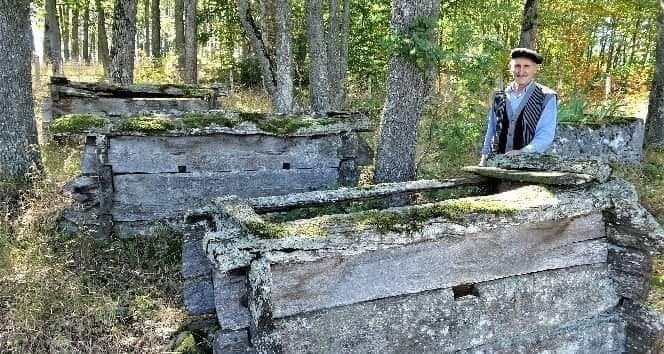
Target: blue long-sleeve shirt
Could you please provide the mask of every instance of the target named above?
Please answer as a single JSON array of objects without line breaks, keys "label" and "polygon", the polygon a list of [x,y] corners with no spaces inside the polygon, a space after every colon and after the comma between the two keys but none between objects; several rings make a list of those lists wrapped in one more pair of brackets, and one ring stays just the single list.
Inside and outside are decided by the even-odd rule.
[{"label": "blue long-sleeve shirt", "polygon": [[[542,153],[548,149],[552,143],[555,135],[557,120],[557,102],[555,95],[546,103],[536,127],[535,134],[531,142],[522,149],[523,152],[531,153],[533,152]],[[530,93],[534,90],[534,81],[531,81],[525,89],[518,93],[513,89],[513,85],[510,85],[505,92],[507,96],[508,108],[515,112],[522,106],[524,97],[530,97]],[[490,109],[488,115],[488,125],[481,154],[485,157],[491,152],[491,148],[496,132],[496,118],[494,110]],[[509,123],[514,124],[518,115],[513,115],[514,122]]]}]

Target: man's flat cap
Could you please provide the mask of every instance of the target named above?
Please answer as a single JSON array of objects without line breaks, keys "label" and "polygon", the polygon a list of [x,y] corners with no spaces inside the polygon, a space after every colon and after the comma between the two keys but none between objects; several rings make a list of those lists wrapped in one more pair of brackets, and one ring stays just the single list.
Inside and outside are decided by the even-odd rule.
[{"label": "man's flat cap", "polygon": [[541,64],[543,62],[543,58],[540,54],[533,50],[528,48],[514,48],[511,52],[511,57],[512,59],[519,58],[527,58],[533,61],[537,64]]}]

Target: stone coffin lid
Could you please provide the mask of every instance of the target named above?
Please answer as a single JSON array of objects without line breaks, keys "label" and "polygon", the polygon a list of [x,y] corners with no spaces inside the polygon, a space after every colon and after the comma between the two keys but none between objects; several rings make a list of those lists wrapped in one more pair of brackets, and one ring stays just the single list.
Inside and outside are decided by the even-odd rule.
[{"label": "stone coffin lid", "polygon": [[134,114],[126,116],[116,116],[99,113],[91,113],[64,115],[49,125],[49,130],[55,134],[78,134],[82,133],[101,134],[112,136],[143,136],[148,135],[171,136],[188,136],[221,134],[244,135],[253,135],[257,134],[281,136],[313,136],[351,132],[369,131],[369,121],[365,114],[354,112],[330,112],[322,114],[272,114],[237,112],[229,112],[218,110],[164,113],[146,112],[142,114]]}]

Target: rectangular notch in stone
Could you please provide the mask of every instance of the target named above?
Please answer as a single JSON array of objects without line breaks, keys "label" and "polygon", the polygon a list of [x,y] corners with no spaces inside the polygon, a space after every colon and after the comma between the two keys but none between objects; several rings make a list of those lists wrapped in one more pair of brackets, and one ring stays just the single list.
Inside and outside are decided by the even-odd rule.
[{"label": "rectangular notch in stone", "polygon": [[469,296],[472,296],[479,297],[479,293],[475,285],[476,284],[463,284],[452,287],[452,289],[455,300],[461,298]]},{"label": "rectangular notch in stone", "polygon": [[290,170],[291,168],[291,164],[288,162],[284,162],[282,165],[282,169],[286,170]]},{"label": "rectangular notch in stone", "polygon": [[186,173],[187,171],[187,167],[185,166],[177,166],[178,173]]}]

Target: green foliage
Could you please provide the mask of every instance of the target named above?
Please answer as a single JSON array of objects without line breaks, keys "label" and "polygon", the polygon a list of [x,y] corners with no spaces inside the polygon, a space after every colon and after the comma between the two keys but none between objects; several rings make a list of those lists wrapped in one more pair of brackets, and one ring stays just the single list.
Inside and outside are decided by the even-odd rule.
[{"label": "green foliage", "polygon": [[414,20],[412,25],[404,32],[395,34],[389,37],[388,41],[396,54],[402,56],[415,65],[424,72],[428,72],[432,69],[436,67],[442,58],[442,51],[436,42],[434,42],[434,35],[436,28],[436,23],[435,19],[423,17],[419,17]]},{"label": "green foliage", "polygon": [[581,125],[592,125],[615,124],[620,124],[632,121],[634,118],[626,117],[622,114],[625,104],[619,100],[611,100],[603,103],[592,105],[584,95],[576,93],[568,100],[559,105],[558,112],[558,121],[561,123]]},{"label": "green foliage", "polygon": [[103,128],[109,121],[100,116],[91,114],[71,114],[73,115],[68,115],[57,118],[53,123],[49,125],[49,131],[54,134],[77,133],[83,133],[89,131],[94,128]]},{"label": "green foliage", "polygon": [[171,120],[167,118],[157,117],[133,117],[124,120],[115,128],[119,131],[130,132],[139,132],[147,134],[161,133],[167,131],[176,129],[175,123]]}]

